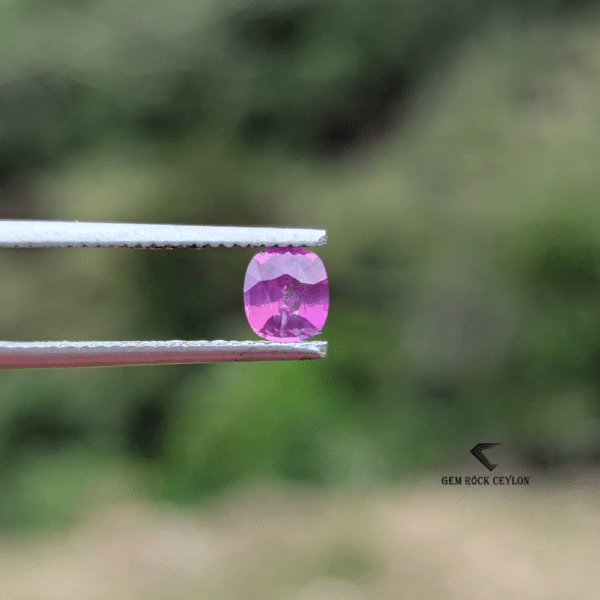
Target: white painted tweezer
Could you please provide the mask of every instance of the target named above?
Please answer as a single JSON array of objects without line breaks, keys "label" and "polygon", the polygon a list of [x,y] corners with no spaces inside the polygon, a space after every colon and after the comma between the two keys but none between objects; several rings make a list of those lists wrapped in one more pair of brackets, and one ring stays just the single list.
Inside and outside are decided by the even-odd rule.
[{"label": "white painted tweezer", "polygon": [[[173,341],[74,341],[16,342],[0,341],[0,369],[12,369],[83,366],[109,366],[228,362],[320,359],[326,357],[327,341],[313,341],[285,343],[265,341]],[[327,238],[325,230],[310,229],[140,224],[52,221],[0,220],[0,248],[101,247],[154,248],[241,246],[319,246],[326,244]]]}]

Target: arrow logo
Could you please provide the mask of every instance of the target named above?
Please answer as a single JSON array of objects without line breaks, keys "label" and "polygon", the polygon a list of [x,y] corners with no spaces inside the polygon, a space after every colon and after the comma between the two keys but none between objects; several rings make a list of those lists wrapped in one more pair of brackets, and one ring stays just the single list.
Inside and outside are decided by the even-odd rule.
[{"label": "arrow logo", "polygon": [[499,465],[490,463],[488,459],[483,455],[483,450],[490,449],[499,445],[499,443],[480,443],[470,450],[470,453],[486,467],[490,472]]}]

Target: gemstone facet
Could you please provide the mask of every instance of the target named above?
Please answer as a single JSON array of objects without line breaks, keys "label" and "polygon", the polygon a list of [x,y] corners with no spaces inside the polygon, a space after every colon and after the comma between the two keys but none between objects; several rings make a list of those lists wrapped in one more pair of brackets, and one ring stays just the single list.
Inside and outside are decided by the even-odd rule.
[{"label": "gemstone facet", "polygon": [[320,333],[326,321],[329,305],[329,292],[327,275],[323,263],[317,255],[305,249],[290,246],[285,248],[272,247],[255,255],[248,266],[244,283],[244,306],[249,323],[256,334],[271,341],[296,342],[312,337]]}]

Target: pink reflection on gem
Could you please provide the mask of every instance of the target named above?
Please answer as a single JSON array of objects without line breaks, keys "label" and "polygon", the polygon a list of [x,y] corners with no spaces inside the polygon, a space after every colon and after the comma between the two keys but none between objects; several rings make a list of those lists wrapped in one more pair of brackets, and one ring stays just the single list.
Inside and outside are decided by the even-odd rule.
[{"label": "pink reflection on gem", "polygon": [[297,342],[319,334],[326,321],[329,305],[329,293],[327,276],[323,263],[317,255],[305,249],[290,246],[286,248],[270,248],[254,256],[248,267],[244,283],[244,305],[249,324],[257,335],[272,341]]}]

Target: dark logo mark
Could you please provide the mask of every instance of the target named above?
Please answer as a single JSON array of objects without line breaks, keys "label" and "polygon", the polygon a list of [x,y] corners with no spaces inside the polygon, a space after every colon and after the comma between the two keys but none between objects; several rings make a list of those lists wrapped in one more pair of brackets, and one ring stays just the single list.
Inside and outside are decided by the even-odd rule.
[{"label": "dark logo mark", "polygon": [[490,471],[499,465],[493,464],[483,455],[483,450],[490,449],[499,445],[499,443],[480,443],[470,450],[471,454],[478,460]]}]

